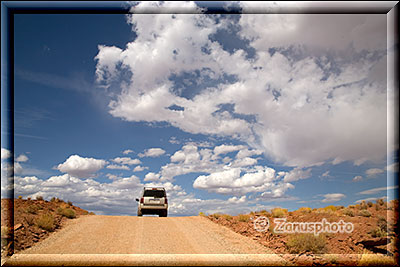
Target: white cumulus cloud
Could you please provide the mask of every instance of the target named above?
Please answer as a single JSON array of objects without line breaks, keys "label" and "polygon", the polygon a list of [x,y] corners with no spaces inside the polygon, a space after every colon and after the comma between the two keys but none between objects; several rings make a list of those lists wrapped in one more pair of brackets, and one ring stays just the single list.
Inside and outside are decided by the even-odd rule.
[{"label": "white cumulus cloud", "polygon": [[158,157],[164,154],[165,154],[165,150],[164,150],[160,148],[152,148],[145,150],[143,153],[137,154],[141,157]]},{"label": "white cumulus cloud", "polygon": [[124,150],[122,153],[125,155],[130,154],[128,153],[133,153],[134,151],[130,149],[126,149],[128,150]]},{"label": "white cumulus cloud", "polygon": [[310,177],[311,177],[311,169],[304,170],[299,168],[296,168],[291,171],[285,174],[284,179],[285,182],[290,182],[297,181],[302,179],[306,179]]},{"label": "white cumulus cloud", "polygon": [[119,157],[112,159],[113,162],[124,165],[136,165],[141,164],[141,161],[138,159],[133,159],[129,157]]},{"label": "white cumulus cloud", "polygon": [[18,162],[24,162],[28,161],[29,158],[25,155],[23,154],[19,155],[15,160]]},{"label": "white cumulus cloud", "polygon": [[[244,142],[254,149],[262,150],[269,159],[289,166],[302,168],[336,160],[353,162],[358,165],[368,161],[376,162],[383,159],[386,154],[387,104],[386,87],[386,17],[377,15],[340,15],[262,14],[246,14],[238,16],[239,20],[205,15],[179,14],[133,14],[128,16],[128,20],[138,37],[123,49],[112,46],[99,46],[96,72],[99,83],[109,86],[116,81],[122,90],[115,93],[109,103],[110,113],[114,116],[129,121],[165,122],[186,132],[232,137]],[[248,39],[249,47],[227,51],[224,45],[212,38],[219,31],[229,31],[237,38]],[[190,82],[201,85],[205,81],[214,81],[212,85],[187,96],[187,86],[177,78],[184,75],[196,75]],[[132,79],[126,82],[119,73],[132,73]],[[146,8],[148,4],[140,3],[134,9]],[[177,162],[183,158],[178,154],[173,158]],[[251,48],[254,54],[253,58],[248,58]],[[181,108],[175,109],[168,108],[175,105]],[[230,31],[237,26],[238,32]]]},{"label": "white cumulus cloud", "polygon": [[9,159],[7,158],[11,157],[11,153],[8,149],[2,148],[1,149],[1,157],[2,161],[4,159]]},{"label": "white cumulus cloud", "polygon": [[146,169],[148,169],[148,167],[146,167],[138,165],[139,166],[136,166],[133,170],[133,172],[138,172],[142,171]]},{"label": "white cumulus cloud", "polygon": [[57,169],[62,172],[67,173],[72,176],[75,176],[81,178],[88,178],[93,176],[96,172],[104,167],[107,163],[105,160],[99,159],[82,157],[78,155],[71,155],[64,163],[57,165]]},{"label": "white cumulus cloud", "polygon": [[282,188],[281,185],[285,185],[285,188],[282,193],[289,188],[293,188],[293,186],[282,181],[276,181],[277,177],[274,169],[266,167],[264,168],[261,167],[251,172],[245,172],[242,176],[242,171],[238,168],[231,168],[218,172],[214,172],[209,175],[202,175],[196,178],[192,186],[197,189],[204,189],[210,192],[218,193],[222,194],[241,195],[248,193],[263,192]]},{"label": "white cumulus cloud", "polygon": [[145,181],[158,181],[160,178],[160,174],[152,173],[154,172],[150,172],[146,174],[144,180]]}]

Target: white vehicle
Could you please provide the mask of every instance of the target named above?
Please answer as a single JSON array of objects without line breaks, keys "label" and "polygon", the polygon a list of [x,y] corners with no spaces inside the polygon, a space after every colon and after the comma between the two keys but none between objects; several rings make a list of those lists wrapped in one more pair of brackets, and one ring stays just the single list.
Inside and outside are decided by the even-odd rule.
[{"label": "white vehicle", "polygon": [[168,202],[166,193],[165,188],[161,187],[144,187],[142,194],[140,199],[135,199],[138,203],[138,207],[137,216],[141,216],[144,214],[157,214],[161,217],[167,217],[168,209]]}]

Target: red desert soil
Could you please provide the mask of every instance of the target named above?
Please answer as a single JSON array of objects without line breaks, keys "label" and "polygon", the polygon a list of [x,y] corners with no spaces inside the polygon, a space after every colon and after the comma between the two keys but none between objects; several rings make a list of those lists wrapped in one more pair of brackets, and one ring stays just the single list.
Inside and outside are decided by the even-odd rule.
[{"label": "red desert soil", "polygon": [[51,233],[60,229],[64,226],[67,221],[83,215],[89,214],[89,212],[64,201],[54,197],[51,201],[42,200],[14,199],[14,209],[12,209],[12,199],[1,199],[1,239],[2,237],[1,249],[2,257],[6,254],[11,245],[10,239],[12,240],[9,227],[10,223],[10,216],[6,216],[13,212],[14,218],[14,253],[16,253],[32,246],[36,243],[48,237]]},{"label": "red desert soil", "polygon": [[[294,234],[278,234],[272,232],[275,226],[272,212],[263,211],[233,216],[222,214],[213,214],[206,216],[211,220],[216,223],[227,227],[238,233],[251,238],[271,249],[278,254],[288,254],[283,257],[295,264],[316,265],[331,265],[338,261],[343,265],[352,265],[357,264],[357,255],[366,254],[380,254],[389,255],[391,258],[398,259],[397,234],[397,230],[398,200],[394,200],[388,203],[382,201],[379,203],[363,203],[355,205],[351,205],[346,208],[342,206],[333,206],[317,209],[305,208],[290,212],[283,210],[284,214],[282,217],[287,218],[286,222],[321,222],[324,217],[329,222],[339,222],[340,220],[353,223],[355,229],[350,233],[320,234],[319,239],[322,243],[323,248],[312,251],[294,246],[291,242],[301,235]],[[265,231],[256,231],[254,227],[254,221],[261,216],[268,217],[270,228]],[[319,254],[337,254],[345,256],[347,260],[329,259],[317,256]],[[377,229],[381,227],[387,230],[380,233]],[[294,251],[297,247],[298,251]]]}]

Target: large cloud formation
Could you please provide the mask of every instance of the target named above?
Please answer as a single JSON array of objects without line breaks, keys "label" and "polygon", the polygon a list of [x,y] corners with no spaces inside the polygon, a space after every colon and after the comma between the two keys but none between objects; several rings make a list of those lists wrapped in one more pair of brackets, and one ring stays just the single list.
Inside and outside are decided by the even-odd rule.
[{"label": "large cloud formation", "polygon": [[[96,74],[98,83],[108,89],[112,98],[109,105],[111,115],[130,121],[166,122],[187,132],[233,137],[245,142],[254,148],[262,150],[269,159],[292,167],[303,167],[317,165],[328,162],[335,164],[345,161],[353,161],[357,166],[367,161],[381,161],[386,154],[387,112],[386,81],[386,15],[301,15],[247,14],[231,16],[192,14],[130,14],[127,19],[138,37],[123,49],[113,46],[99,45]],[[147,4],[138,3],[136,10]]]}]

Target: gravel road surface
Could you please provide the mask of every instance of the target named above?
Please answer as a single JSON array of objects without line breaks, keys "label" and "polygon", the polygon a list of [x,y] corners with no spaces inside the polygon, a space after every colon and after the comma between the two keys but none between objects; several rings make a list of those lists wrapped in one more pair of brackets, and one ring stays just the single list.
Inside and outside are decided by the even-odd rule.
[{"label": "gravel road surface", "polygon": [[255,241],[236,233],[225,227],[216,224],[201,216],[183,217],[142,217],[120,216],[84,216],[70,222],[67,226],[31,248],[21,252],[23,254],[267,254],[272,252]]}]

